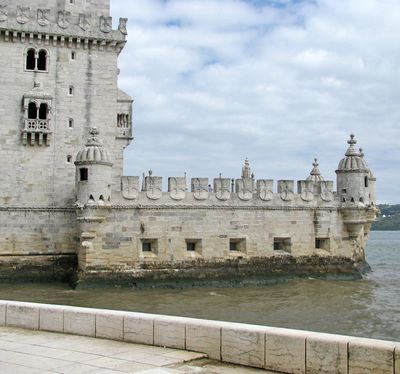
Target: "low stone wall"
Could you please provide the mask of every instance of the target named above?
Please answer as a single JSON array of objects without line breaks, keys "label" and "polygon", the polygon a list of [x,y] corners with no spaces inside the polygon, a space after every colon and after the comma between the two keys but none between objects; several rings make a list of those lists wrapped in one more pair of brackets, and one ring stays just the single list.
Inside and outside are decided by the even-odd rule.
[{"label": "low stone wall", "polygon": [[400,343],[311,332],[242,324],[147,314],[73,307],[5,301],[0,301],[0,325],[14,327],[80,335],[194,351],[205,353],[211,358],[225,362],[295,374],[299,373],[316,374],[332,373],[341,374],[400,374]]}]

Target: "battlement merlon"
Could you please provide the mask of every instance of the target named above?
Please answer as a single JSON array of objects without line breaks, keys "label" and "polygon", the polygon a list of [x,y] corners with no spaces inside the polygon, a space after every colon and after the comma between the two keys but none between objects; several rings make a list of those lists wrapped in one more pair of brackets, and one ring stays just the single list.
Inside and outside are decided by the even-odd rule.
[{"label": "battlement merlon", "polygon": [[21,0],[16,4],[10,0],[0,0],[0,31],[5,32],[5,41],[9,38],[15,39],[20,38],[22,42],[26,39],[32,41],[35,36],[41,40],[44,36],[45,43],[52,36],[53,42],[60,39],[70,43],[73,39],[81,41],[87,44],[91,41],[103,43],[111,43],[122,49],[125,43],[127,32],[127,18],[120,18],[117,31],[112,29],[112,17],[109,16],[109,0],[96,0],[96,5],[90,6],[91,0],[74,0],[75,4],[70,4],[69,0],[64,1],[50,0],[46,1],[40,0]]}]

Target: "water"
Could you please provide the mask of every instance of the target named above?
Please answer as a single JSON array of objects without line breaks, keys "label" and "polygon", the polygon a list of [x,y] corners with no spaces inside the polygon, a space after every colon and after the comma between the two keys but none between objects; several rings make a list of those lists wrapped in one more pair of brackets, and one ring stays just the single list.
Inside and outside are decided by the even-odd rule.
[{"label": "water", "polygon": [[125,289],[71,290],[67,286],[58,284],[10,285],[0,285],[0,298],[13,300],[60,304],[163,314],[239,322],[300,329],[400,341],[400,232],[372,232],[367,249],[367,259],[373,270],[365,279],[357,281],[298,280],[276,285],[233,289],[229,288],[174,290],[133,290]]}]

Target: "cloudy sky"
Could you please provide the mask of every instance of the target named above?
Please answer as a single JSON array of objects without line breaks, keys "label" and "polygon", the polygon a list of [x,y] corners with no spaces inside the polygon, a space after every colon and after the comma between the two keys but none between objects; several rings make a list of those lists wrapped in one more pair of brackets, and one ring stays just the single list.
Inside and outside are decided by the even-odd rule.
[{"label": "cloudy sky", "polygon": [[400,1],[394,0],[111,0],[114,20],[121,16],[129,18],[128,43],[120,58],[120,87],[134,97],[134,124],[135,140],[126,151],[125,175],[139,175],[150,169],[158,176],[192,176],[215,178],[221,173],[224,177],[239,178],[244,158],[249,157],[256,178],[289,179],[303,179],[309,175],[313,158],[318,156],[321,171],[326,179],[335,179],[334,172],[347,147],[348,134],[355,133],[360,147],[364,149],[368,163],[378,178],[378,198],[380,202],[400,203],[400,128]]}]

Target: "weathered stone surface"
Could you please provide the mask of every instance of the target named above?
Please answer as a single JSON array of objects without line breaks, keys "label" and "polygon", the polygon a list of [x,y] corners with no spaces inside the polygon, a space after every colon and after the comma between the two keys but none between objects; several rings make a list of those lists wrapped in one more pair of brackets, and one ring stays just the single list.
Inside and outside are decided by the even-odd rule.
[{"label": "weathered stone surface", "polygon": [[349,342],[349,374],[373,374],[377,373],[384,374],[393,374],[394,370],[394,356],[395,344],[390,342],[386,342],[369,339],[363,339],[354,339]]},{"label": "weathered stone surface", "polygon": [[397,343],[395,347],[395,374],[400,373],[400,343]]},{"label": "weathered stone surface", "polygon": [[100,312],[96,313],[96,337],[115,340],[123,340],[124,334],[123,330],[124,328],[123,313],[106,311],[107,312]]},{"label": "weathered stone surface", "polygon": [[221,352],[222,360],[228,362],[249,366],[260,367],[264,367],[265,353],[265,329],[252,326],[244,327],[246,326],[236,325],[238,326],[222,327],[221,348]]},{"label": "weathered stone surface", "polygon": [[40,330],[56,332],[64,332],[64,308],[60,306],[61,307],[53,306],[47,307],[40,307],[40,319],[39,326]]},{"label": "weathered stone surface", "polygon": [[82,309],[75,308],[71,310],[67,309],[64,312],[64,332],[67,333],[86,336],[95,337],[96,333],[96,317],[95,313],[93,313],[82,308]]},{"label": "weathered stone surface", "polygon": [[310,334],[307,336],[306,349],[306,366],[308,374],[347,374],[348,360],[348,338],[332,335],[332,336],[321,334]]},{"label": "weathered stone surface", "polygon": [[206,353],[208,357],[213,359],[220,360],[221,356],[220,349],[221,351],[221,324],[216,322],[196,320],[195,322],[186,322],[186,349],[191,351],[198,352]]},{"label": "weathered stone surface", "polygon": [[154,344],[154,319],[151,315],[127,314],[124,318],[124,340],[128,342],[146,344]]},{"label": "weathered stone surface", "polygon": [[154,344],[159,346],[172,348],[185,349],[185,319],[181,318],[173,317],[167,317],[157,316],[154,320]]},{"label": "weathered stone surface", "polygon": [[0,301],[0,326],[5,326],[6,324],[6,313],[7,303],[8,302]]},{"label": "weathered stone surface", "polygon": [[29,303],[17,305],[11,304],[7,305],[7,314],[6,318],[7,326],[23,328],[31,329],[35,330],[39,329],[39,307],[34,304],[30,304]]},{"label": "weathered stone surface", "polygon": [[275,370],[281,372],[297,374],[303,374],[305,371],[305,358],[306,336],[303,332],[286,330],[268,329],[266,332],[266,361],[265,369]]}]

